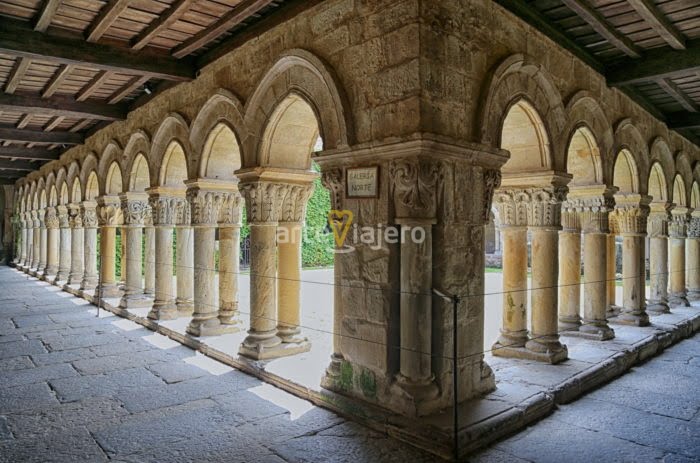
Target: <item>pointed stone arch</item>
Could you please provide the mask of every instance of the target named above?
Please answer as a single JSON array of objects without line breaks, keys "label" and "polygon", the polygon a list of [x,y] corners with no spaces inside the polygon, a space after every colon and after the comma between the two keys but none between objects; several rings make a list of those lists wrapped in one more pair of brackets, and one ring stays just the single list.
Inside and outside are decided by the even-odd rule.
[{"label": "pointed stone arch", "polygon": [[[561,95],[549,73],[531,57],[523,54],[516,54],[505,59],[494,69],[481,92],[479,112],[474,130],[480,142],[493,147],[498,147],[506,115],[516,102],[526,99],[541,117],[549,141],[559,139],[567,123],[567,115],[564,108]],[[549,164],[551,169],[563,171],[565,167],[565,161],[563,153],[552,152]],[[561,143],[555,143],[550,146],[554,152],[560,149]]]},{"label": "pointed stone arch", "polygon": [[[190,172],[201,178],[218,178],[212,174],[219,166],[224,167],[234,164],[236,170],[246,163],[242,160],[246,154],[242,147],[249,143],[249,136],[244,119],[244,108],[236,96],[228,90],[218,89],[213,96],[206,101],[198,113],[191,126],[190,135],[190,141],[193,151],[190,161]],[[219,178],[233,178],[234,172],[224,174]],[[234,157],[226,162],[223,156]],[[217,156],[218,152],[222,156]],[[255,161],[251,160],[248,164]]]},{"label": "pointed stone arch", "polygon": [[243,147],[243,153],[253,153],[243,159],[245,168],[260,164],[262,139],[269,122],[269,117],[278,106],[291,94],[297,94],[307,102],[316,114],[320,132],[326,150],[348,147],[354,142],[354,131],[348,100],[333,69],[319,58],[306,50],[293,49],[282,54],[275,64],[269,69],[245,106],[245,124],[251,134]]}]

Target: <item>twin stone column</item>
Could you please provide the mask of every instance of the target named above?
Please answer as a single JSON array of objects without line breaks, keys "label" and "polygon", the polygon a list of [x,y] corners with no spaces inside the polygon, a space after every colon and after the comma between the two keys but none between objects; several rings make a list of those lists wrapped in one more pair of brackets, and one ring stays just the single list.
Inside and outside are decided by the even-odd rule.
[{"label": "twin stone column", "polygon": [[668,226],[670,215],[671,204],[663,202],[652,202],[650,205],[650,214],[647,221],[647,233],[649,238],[650,284],[650,292],[647,305],[647,311],[656,314],[666,313],[670,312],[668,296]]},{"label": "twin stone column", "polygon": [[96,289],[98,281],[97,264],[97,230],[98,226],[97,213],[97,203],[94,201],[84,201],[81,206],[82,219],[84,234],[83,240],[84,248],[84,274],[80,286],[80,291],[91,291]]},{"label": "twin stone column", "polygon": [[[670,245],[670,273],[669,277],[670,283],[669,306],[689,306],[686,284],[686,242],[689,220],[689,208],[682,206],[675,206],[671,212],[671,222],[669,223]],[[693,270],[697,273],[697,269]]]},{"label": "twin stone column", "polygon": [[68,281],[66,286],[79,286],[83,280],[84,274],[84,237],[83,220],[79,204],[69,204],[68,210],[71,232],[71,263],[70,272],[68,276]]},{"label": "twin stone column", "polygon": [[687,257],[686,261],[687,275],[688,301],[695,301],[700,300],[700,210],[695,210],[692,214],[688,225],[686,245]]},{"label": "twin stone column", "polygon": [[[503,325],[500,336],[491,351],[497,356],[524,358],[558,364],[569,356],[566,347],[559,342],[558,325],[558,233],[561,228],[561,205],[566,191],[565,184],[568,179],[553,175],[546,178],[553,186],[545,187],[519,186],[523,179],[504,178],[502,186],[495,194],[494,205],[498,208],[504,242],[503,263]],[[531,289],[531,333],[527,329],[527,234],[528,228],[532,236],[531,249],[532,274]]]},{"label": "twin stone column", "polygon": [[145,296],[142,275],[143,230],[147,218],[151,213],[150,207],[148,203],[148,195],[144,193],[124,193],[120,195],[124,225],[121,229],[125,231],[123,239],[125,241],[124,252],[122,256],[122,268],[126,269],[124,293],[120,302],[120,307],[128,309],[150,307],[151,301]]},{"label": "twin stone column", "polygon": [[100,229],[100,286],[98,290],[101,298],[113,298],[120,297],[121,294],[118,288],[115,274],[116,264],[116,228],[121,226],[123,216],[119,197],[115,196],[103,196],[98,199],[98,218]]},{"label": "twin stone column", "polygon": [[56,207],[59,224],[59,256],[58,271],[54,280],[55,285],[61,282],[67,282],[70,273],[71,265],[71,235],[70,220],[67,206],[60,205]]},{"label": "twin stone column", "polygon": [[55,207],[51,207],[46,210],[45,222],[47,230],[47,263],[42,278],[48,280],[50,276],[55,276],[58,271],[59,249],[59,221],[56,209]]}]

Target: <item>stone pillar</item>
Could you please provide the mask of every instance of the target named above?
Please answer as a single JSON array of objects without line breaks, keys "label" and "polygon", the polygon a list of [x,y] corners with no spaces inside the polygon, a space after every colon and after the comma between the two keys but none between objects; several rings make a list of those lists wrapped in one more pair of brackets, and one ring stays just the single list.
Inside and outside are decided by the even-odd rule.
[{"label": "stone pillar", "polygon": [[155,230],[153,226],[152,213],[145,218],[144,237],[144,246],[145,250],[144,255],[144,293],[146,296],[153,297],[155,290]]},{"label": "stone pillar", "polygon": [[116,228],[121,225],[122,219],[122,211],[119,198],[115,196],[103,196],[98,199],[99,206],[98,211],[98,217],[100,229],[100,283],[99,294],[101,299],[121,297],[121,293],[117,285],[116,274]]},{"label": "stone pillar", "polygon": [[670,204],[653,202],[650,206],[650,213],[647,223],[647,232],[649,237],[650,255],[650,294],[647,306],[647,311],[657,314],[666,313],[670,312],[668,301],[668,227]]},{"label": "stone pillar", "polygon": [[686,251],[685,248],[688,224],[689,223],[688,208],[681,206],[676,206],[671,212],[671,222],[669,223],[670,245],[670,289],[669,306],[689,306],[686,289],[685,272],[686,265],[685,258]]},{"label": "stone pillar", "polygon": [[187,329],[188,333],[194,336],[211,336],[234,331],[234,326],[221,323],[216,293],[216,271],[215,267],[216,231],[224,204],[228,204],[230,195],[239,197],[235,182],[227,183],[210,180],[188,181],[187,197],[192,213],[192,222],[194,230],[194,305],[193,317]]},{"label": "stone pillar", "polygon": [[611,191],[602,186],[582,190],[578,188],[574,195],[584,194],[577,201],[582,230],[584,234],[584,307],[583,324],[579,330],[578,336],[601,341],[613,339],[615,335],[614,331],[609,327],[606,316],[608,308],[607,278],[609,253],[607,252],[610,235],[609,230],[609,214],[614,204]]},{"label": "stone pillar", "polygon": [[47,229],[47,265],[44,274],[44,279],[48,279],[49,276],[57,275],[58,269],[59,247],[59,220],[56,212],[56,208],[51,207],[46,210],[45,222]]},{"label": "stone pillar", "polygon": [[559,342],[558,325],[558,291],[557,287],[558,269],[558,233],[561,228],[561,203],[565,195],[566,188],[561,185],[532,191],[528,203],[528,224],[532,239],[531,248],[532,275],[531,282],[531,333],[525,348],[535,354],[535,359],[552,363],[559,363],[568,357],[567,348]]},{"label": "stone pillar", "polygon": [[278,222],[283,215],[284,200],[293,186],[274,173],[249,171],[241,175],[241,190],[246,202],[250,232],[251,253],[250,282],[250,296],[251,312],[250,329],[239,350],[240,354],[257,360],[289,355],[299,352],[294,344],[283,343],[277,333],[277,233]]},{"label": "stone pillar", "polygon": [[278,335],[283,343],[296,344],[305,350],[311,348],[307,339],[301,336],[301,301],[302,237],[303,223],[305,219],[307,203],[313,191],[313,185],[295,185],[290,188],[283,205],[282,214],[278,227],[278,271],[277,275],[278,305]]},{"label": "stone pillar", "polygon": [[178,217],[178,209],[185,208],[185,199],[180,191],[160,187],[148,189],[149,199],[155,230],[155,290],[153,306],[147,317],[156,320],[166,320],[178,318],[178,313],[175,300],[176,296],[173,287],[173,229]]},{"label": "stone pillar", "polygon": [[623,237],[623,303],[621,311],[614,321],[618,323],[640,326],[649,326],[649,318],[646,312],[645,279],[645,240],[649,210],[649,203],[652,197],[635,194],[619,194],[614,196],[616,205],[612,214],[619,230]]},{"label": "stone pillar", "polygon": [[[176,230],[176,271],[177,293],[176,304],[179,316],[192,316],[194,309],[194,277],[195,271],[194,252],[194,235],[190,217],[190,207],[188,202],[184,201],[178,212],[179,212]],[[212,265],[212,272],[214,268]]]},{"label": "stone pillar", "polygon": [[20,215],[20,227],[21,225],[20,234],[21,244],[19,252],[19,257],[17,263],[18,267],[24,267],[25,265],[27,253],[27,221],[25,217],[25,212]]},{"label": "stone pillar", "polygon": [[[33,230],[32,251],[32,259],[31,268],[38,272],[40,259],[41,237],[41,222],[43,218],[43,212],[37,211],[33,211],[33,216],[34,226]],[[40,213],[42,215],[40,218]]]},{"label": "stone pillar", "polygon": [[578,331],[581,324],[580,309],[581,253],[581,235],[579,213],[570,201],[566,201],[562,207],[562,223],[563,229],[559,233],[559,328],[560,332],[571,332]]},{"label": "stone pillar", "polygon": [[219,238],[219,320],[224,325],[235,326],[240,323],[238,316],[238,282],[240,259],[240,241],[241,205],[242,199],[239,192],[227,196],[220,213]]},{"label": "stone pillar", "polygon": [[47,240],[48,242],[47,227],[46,229],[45,219],[46,209],[42,209],[40,212],[40,253],[39,264],[37,270],[37,276],[39,277],[44,276],[47,264],[48,245]]},{"label": "stone pillar", "polygon": [[71,231],[71,267],[67,285],[71,286],[75,285],[80,286],[84,275],[84,234],[82,217],[79,204],[70,204],[69,211]]},{"label": "stone pillar", "polygon": [[122,240],[125,245],[122,257],[122,269],[126,270],[124,293],[120,302],[120,307],[127,309],[149,307],[152,302],[144,296],[142,276],[142,232],[146,216],[151,214],[148,202],[148,195],[144,193],[122,193],[120,197],[124,223]]},{"label": "stone pillar", "polygon": [[71,233],[69,216],[67,207],[63,205],[60,205],[56,207],[59,223],[60,231],[59,238],[59,268],[54,283],[67,281],[69,276],[71,265]]},{"label": "stone pillar", "polygon": [[607,265],[606,276],[607,302],[607,308],[606,315],[609,318],[619,315],[620,308],[616,303],[616,241],[617,229],[614,217],[611,217],[609,222],[610,226],[610,232],[607,236],[606,243],[607,253],[606,251],[607,258],[606,267]]},{"label": "stone pillar", "polygon": [[84,274],[80,288],[82,291],[95,290],[98,284],[97,261],[97,230],[98,226],[97,213],[97,203],[94,201],[85,201],[82,205],[82,213],[84,232]]},{"label": "stone pillar", "polygon": [[689,301],[695,301],[700,300],[700,210],[694,210],[691,216],[687,232],[686,249],[687,253],[686,260],[686,269],[688,294],[687,297]]}]

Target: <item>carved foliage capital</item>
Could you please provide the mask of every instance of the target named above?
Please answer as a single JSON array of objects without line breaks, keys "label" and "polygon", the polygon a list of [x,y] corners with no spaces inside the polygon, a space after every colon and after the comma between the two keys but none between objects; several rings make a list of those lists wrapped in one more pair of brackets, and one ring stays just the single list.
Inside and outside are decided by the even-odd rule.
[{"label": "carved foliage capital", "polygon": [[545,188],[513,189],[502,189],[495,191],[494,204],[499,212],[499,217],[502,225],[507,226],[557,227],[561,225],[561,207],[566,191],[565,187],[554,186]]},{"label": "carved foliage capital", "polygon": [[688,232],[689,218],[687,213],[676,213],[672,212],[671,217],[669,224],[669,235],[673,238],[685,238]]},{"label": "carved foliage capital", "polygon": [[260,222],[279,222],[284,202],[291,186],[291,184],[265,182],[263,181],[247,183],[240,186],[241,193],[245,199],[249,223]]},{"label": "carved foliage capital", "polygon": [[647,220],[647,233],[650,238],[668,237],[668,226],[670,215],[667,211],[651,211]]},{"label": "carved foliage capital", "polygon": [[389,168],[395,209],[397,218],[435,218],[437,214],[437,208],[439,203],[444,176],[443,162],[432,159],[411,158],[392,161]]},{"label": "carved foliage capital", "polygon": [[72,204],[68,206],[68,210],[69,222],[71,228],[83,228],[83,220],[82,216],[80,212],[80,206],[76,204]]},{"label": "carved foliage capital", "polygon": [[689,238],[700,238],[700,217],[695,217],[691,217],[688,225],[687,236]]},{"label": "carved foliage capital", "polygon": [[152,220],[154,225],[159,226],[170,226],[190,224],[190,208],[185,197],[153,196],[149,197],[150,208],[152,213]]},{"label": "carved foliage capital", "polygon": [[609,212],[614,208],[614,201],[612,197],[606,196],[590,196],[586,197],[579,197],[567,198],[562,205],[562,221],[566,229],[566,216],[576,215],[578,220],[580,229],[585,233],[608,233],[609,229]]},{"label": "carved foliage capital", "polygon": [[314,189],[313,183],[306,185],[290,185],[282,207],[280,221],[291,222],[302,222],[305,218],[308,201],[312,194]]},{"label": "carved foliage capital", "polygon": [[331,195],[331,208],[335,210],[342,209],[342,201],[344,189],[343,172],[341,168],[330,168],[332,169],[327,169],[322,172],[321,182],[324,187],[330,191]]},{"label": "carved foliage capital", "polygon": [[143,227],[146,219],[151,213],[149,203],[145,200],[124,199],[121,203],[124,225],[130,226]]},{"label": "carved foliage capital", "polygon": [[115,227],[121,225],[123,219],[122,208],[118,202],[108,202],[100,206],[97,211],[99,225],[103,227]]},{"label": "carved foliage capital", "polygon": [[611,214],[611,218],[614,222],[616,232],[623,234],[645,234],[647,230],[647,220],[649,213],[649,207],[644,205],[617,205]]},{"label": "carved foliage capital", "polygon": [[45,217],[45,223],[47,228],[52,229],[59,229],[59,221],[57,213],[55,208],[48,208]]}]

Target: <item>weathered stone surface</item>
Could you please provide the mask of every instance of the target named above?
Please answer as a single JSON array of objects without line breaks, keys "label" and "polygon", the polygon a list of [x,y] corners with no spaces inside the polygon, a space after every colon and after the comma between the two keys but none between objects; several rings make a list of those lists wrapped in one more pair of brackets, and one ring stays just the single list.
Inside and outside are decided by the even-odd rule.
[{"label": "weathered stone surface", "polygon": [[5,387],[10,387],[46,381],[61,378],[65,378],[79,375],[70,364],[57,364],[27,369],[6,371],[0,372],[0,383]]},{"label": "weathered stone surface", "polygon": [[36,383],[12,387],[2,387],[0,397],[0,413],[9,413],[27,409],[40,409],[47,406],[57,404],[58,401],[47,383]]},{"label": "weathered stone surface", "polygon": [[4,359],[21,356],[46,353],[47,351],[43,344],[37,340],[24,340],[22,341],[17,341],[4,343],[0,344],[0,359]]},{"label": "weathered stone surface", "polygon": [[133,369],[122,370],[100,375],[81,376],[54,380],[50,381],[52,387],[55,391],[58,399],[63,402],[73,401],[88,397],[114,397],[139,395],[146,388],[164,384],[161,380],[144,368],[131,368]]}]

